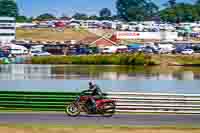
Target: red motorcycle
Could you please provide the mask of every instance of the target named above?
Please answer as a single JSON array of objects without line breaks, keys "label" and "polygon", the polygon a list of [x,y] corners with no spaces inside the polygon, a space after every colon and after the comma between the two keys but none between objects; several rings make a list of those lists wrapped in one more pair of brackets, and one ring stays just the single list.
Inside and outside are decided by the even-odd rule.
[{"label": "red motorcycle", "polygon": [[65,112],[70,116],[74,117],[79,116],[81,112],[85,112],[87,114],[99,114],[103,116],[109,117],[113,116],[113,115],[115,112],[116,107],[115,103],[116,102],[110,99],[105,98],[101,99],[97,99],[95,100],[96,102],[96,111],[91,111],[91,104],[87,104],[90,103],[87,101],[91,98],[93,98],[92,96],[81,94],[75,101],[68,105],[66,105]]}]

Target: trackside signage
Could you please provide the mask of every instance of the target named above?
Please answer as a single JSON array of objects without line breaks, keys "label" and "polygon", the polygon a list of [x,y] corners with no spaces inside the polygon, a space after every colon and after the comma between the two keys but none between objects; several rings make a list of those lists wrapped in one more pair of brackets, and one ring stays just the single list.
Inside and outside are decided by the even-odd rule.
[{"label": "trackside signage", "polygon": [[115,33],[118,40],[119,39],[123,39],[121,40],[126,39],[153,39],[157,40],[166,39],[173,39],[173,40],[178,38],[178,33],[176,32],[135,32],[123,31],[119,31]]}]

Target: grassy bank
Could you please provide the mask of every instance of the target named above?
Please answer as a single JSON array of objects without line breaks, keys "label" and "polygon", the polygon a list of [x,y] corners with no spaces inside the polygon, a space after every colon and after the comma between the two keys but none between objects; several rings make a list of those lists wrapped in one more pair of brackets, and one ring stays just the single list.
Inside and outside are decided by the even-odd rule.
[{"label": "grassy bank", "polygon": [[129,54],[109,55],[98,55],[78,56],[59,56],[39,57],[32,57],[29,63],[36,64],[74,64],[93,65],[135,65],[148,66],[152,65],[171,66],[200,66],[200,55],[146,55],[138,53],[134,54]]},{"label": "grassy bank", "polygon": [[156,62],[152,60],[151,56],[146,55],[142,54],[132,54],[128,55],[97,55],[79,56],[58,56],[40,57],[32,57],[30,61],[30,63],[35,64],[76,64],[95,65],[155,65],[156,63]]},{"label": "grassy bank", "polygon": [[152,55],[152,57],[151,58],[156,61],[157,61],[158,64],[166,66],[200,66],[200,55],[198,54],[194,55]]},{"label": "grassy bank", "polygon": [[0,125],[0,130],[5,133],[9,133],[13,132],[18,133],[41,133],[75,133],[73,132],[80,133],[86,133],[90,132],[97,133],[116,133],[114,132],[121,133],[165,133],[182,133],[186,132],[193,133],[198,133],[200,132],[200,128],[193,126],[159,126],[155,127],[151,126],[138,126],[134,127],[128,126],[93,126],[89,125],[85,126],[76,126],[52,125],[44,125],[40,124],[36,125],[35,124],[25,125],[18,125],[20,124],[14,125],[10,125],[6,124],[8,125]]},{"label": "grassy bank", "polygon": [[52,28],[45,28],[31,29],[17,28],[16,32],[16,36],[17,40],[25,39],[25,40],[42,41],[58,41],[75,40],[81,40],[87,37],[90,37],[97,36],[91,33],[86,30],[83,29],[77,30],[71,28],[67,28],[62,32],[57,31]]}]

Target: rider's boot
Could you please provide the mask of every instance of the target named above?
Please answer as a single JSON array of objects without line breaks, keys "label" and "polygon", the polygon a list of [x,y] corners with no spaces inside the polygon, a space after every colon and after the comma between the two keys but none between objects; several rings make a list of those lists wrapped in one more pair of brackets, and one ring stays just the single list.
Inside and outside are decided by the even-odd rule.
[{"label": "rider's boot", "polygon": [[91,112],[92,113],[96,113],[96,105],[91,106],[91,110],[90,108]]}]

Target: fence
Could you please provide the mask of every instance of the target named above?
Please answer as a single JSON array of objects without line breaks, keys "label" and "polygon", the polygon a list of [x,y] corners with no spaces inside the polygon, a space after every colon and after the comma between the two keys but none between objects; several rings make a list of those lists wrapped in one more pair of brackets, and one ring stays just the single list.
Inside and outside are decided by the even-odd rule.
[{"label": "fence", "polygon": [[139,112],[152,113],[156,112],[163,113],[200,113],[200,95],[190,94],[169,94],[149,93],[136,93],[120,92],[122,93],[117,92],[115,93],[108,93],[108,97],[116,100],[117,102],[117,111],[122,112]]},{"label": "fence", "polygon": [[77,93],[70,93],[44,92],[0,92],[0,110],[23,110],[42,111],[64,111],[64,105],[73,101],[79,94]]},{"label": "fence", "polygon": [[[106,97],[116,100],[117,108],[117,112],[136,112],[155,113],[153,112],[162,113],[185,113],[200,114],[200,95],[196,94],[170,94],[148,93],[139,93],[119,92],[108,92]],[[80,93],[72,93],[74,92],[69,93],[47,92],[0,92],[0,110],[21,110],[44,111],[64,111],[64,105],[65,105],[73,101]]]}]

